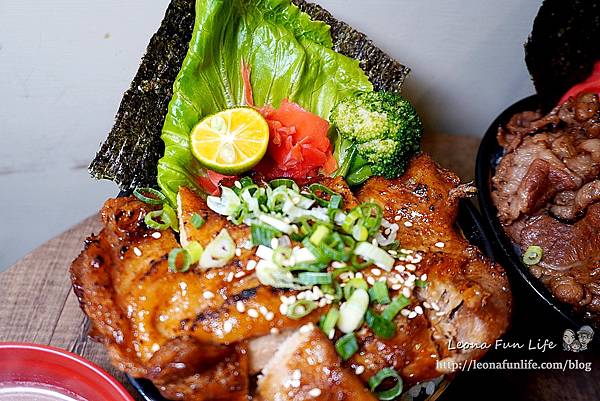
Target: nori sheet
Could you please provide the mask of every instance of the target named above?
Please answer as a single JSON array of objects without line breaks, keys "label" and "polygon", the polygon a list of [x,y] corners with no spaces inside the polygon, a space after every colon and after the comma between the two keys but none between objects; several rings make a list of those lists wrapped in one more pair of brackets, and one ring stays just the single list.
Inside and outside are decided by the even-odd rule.
[{"label": "nori sheet", "polygon": [[[114,126],[89,167],[90,174],[97,179],[108,179],[114,181],[124,192],[137,187],[156,187],[157,164],[164,151],[164,145],[160,137],[162,128],[168,105],[172,95],[172,86],[186,55],[194,23],[194,8],[195,0],[171,0],[159,30],[152,37],[137,73],[130,86],[124,95],[117,113]],[[345,23],[337,20],[328,12],[320,6],[301,0],[291,0],[314,19],[323,21],[330,25],[335,50],[360,61],[361,66],[377,90],[400,91],[405,78],[410,70],[380,50],[363,34],[355,30]]]},{"label": "nori sheet", "polygon": [[542,5],[534,21],[532,32],[525,46],[525,60],[537,92],[545,107],[549,109],[555,105],[569,88],[587,78],[592,71],[594,63],[600,60],[600,2],[591,0],[545,0]]}]

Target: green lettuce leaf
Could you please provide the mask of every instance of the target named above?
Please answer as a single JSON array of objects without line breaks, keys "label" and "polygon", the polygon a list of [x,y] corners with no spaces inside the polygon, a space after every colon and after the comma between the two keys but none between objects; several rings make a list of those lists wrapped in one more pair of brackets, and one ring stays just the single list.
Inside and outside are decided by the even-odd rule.
[{"label": "green lettuce leaf", "polygon": [[333,51],[329,26],[322,22],[314,21],[287,0],[196,0],[196,19],[189,50],[174,85],[172,98],[162,132],[162,138],[165,143],[165,153],[158,164],[158,183],[170,202],[175,203],[178,188],[183,185],[202,193],[197,180],[207,173],[192,155],[189,145],[190,130],[204,117],[225,109],[243,104],[243,81],[240,70],[242,60],[251,66],[251,82],[255,104],[259,106],[269,104],[277,107],[285,97],[326,119],[337,100],[355,92],[372,90],[372,86],[356,61]]}]

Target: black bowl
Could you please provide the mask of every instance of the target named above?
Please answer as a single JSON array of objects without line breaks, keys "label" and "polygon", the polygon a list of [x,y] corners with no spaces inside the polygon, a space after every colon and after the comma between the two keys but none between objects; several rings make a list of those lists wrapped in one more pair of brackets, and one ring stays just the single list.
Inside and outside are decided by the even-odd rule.
[{"label": "black bowl", "polygon": [[[476,162],[475,180],[478,191],[478,199],[486,230],[490,239],[494,242],[496,257],[506,268],[513,281],[513,285],[525,283],[517,287],[525,290],[525,296],[533,296],[552,309],[561,316],[574,328],[580,328],[584,323],[583,319],[576,313],[571,305],[562,302],[555,298],[542,282],[537,279],[522,262],[520,249],[505,232],[497,216],[497,210],[491,198],[492,186],[492,179],[499,161],[503,154],[503,149],[497,142],[496,135],[499,127],[506,124],[514,114],[524,111],[541,109],[541,103],[537,95],[532,95],[515,103],[503,111],[492,123],[487,130],[481,142],[478,152]],[[514,283],[515,279],[522,283]]]},{"label": "black bowl", "polygon": [[[467,240],[472,244],[478,247],[482,253],[492,259],[494,258],[493,253],[493,245],[487,237],[483,228],[481,218],[473,204],[468,200],[461,200],[459,207],[457,219],[458,226]],[[167,401],[160,393],[151,381],[143,379],[138,379],[127,375],[127,378],[130,383],[138,392],[145,401]],[[447,379],[438,384],[435,392],[429,396],[420,396],[414,400],[418,401],[436,400],[445,390],[450,382]]]}]

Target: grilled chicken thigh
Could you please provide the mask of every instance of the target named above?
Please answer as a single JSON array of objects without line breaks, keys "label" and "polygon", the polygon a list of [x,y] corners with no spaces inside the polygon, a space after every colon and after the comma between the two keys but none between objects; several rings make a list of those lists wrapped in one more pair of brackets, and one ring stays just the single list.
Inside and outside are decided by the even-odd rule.
[{"label": "grilled chicken thigh", "polygon": [[[168,252],[180,245],[172,230],[157,231],[147,227],[143,217],[154,208],[131,197],[108,200],[102,210],[104,230],[87,240],[85,249],[71,266],[73,285],[82,307],[92,322],[91,336],[106,345],[116,367],[132,375],[152,379],[166,398],[177,400],[243,400],[252,392],[248,376],[263,371],[255,396],[268,400],[349,399],[370,400],[375,398],[363,387],[370,377],[384,367],[394,367],[408,384],[434,378],[451,371],[451,366],[436,365],[436,361],[460,361],[483,356],[481,350],[450,350],[452,342],[493,342],[507,328],[511,300],[507,280],[501,268],[488,260],[464,239],[455,225],[458,202],[450,193],[458,184],[457,176],[438,167],[426,154],[415,157],[404,176],[396,180],[371,178],[355,197],[342,179],[324,179],[319,182],[342,195],[346,211],[366,200],[382,205],[385,220],[398,225],[397,237],[401,245],[399,263],[389,272],[371,266],[360,271],[367,281],[388,280],[391,297],[410,291],[411,305],[394,319],[397,334],[389,340],[380,339],[365,325],[356,332],[360,350],[349,360],[341,363],[329,338],[312,326],[330,307],[325,304],[300,319],[291,319],[281,311],[283,297],[298,295],[299,290],[279,289],[261,284],[255,275],[256,249],[250,246],[250,229],[244,225],[237,225],[208,208],[205,201],[187,188],[181,188],[178,199],[181,244],[196,241],[206,247],[225,227],[239,250],[224,267],[205,269],[194,266],[185,273],[168,271]],[[301,372],[300,386],[283,391],[282,387],[296,370]],[[200,227],[195,227],[191,220],[196,213],[206,222]],[[423,288],[414,286],[415,278],[428,282]],[[333,342],[342,334],[334,333]]]}]

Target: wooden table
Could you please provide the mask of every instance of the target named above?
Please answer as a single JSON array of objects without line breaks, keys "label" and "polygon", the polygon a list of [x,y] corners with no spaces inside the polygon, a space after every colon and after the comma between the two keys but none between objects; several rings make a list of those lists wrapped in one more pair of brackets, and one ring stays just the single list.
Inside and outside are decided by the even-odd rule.
[{"label": "wooden table", "polygon": [[[60,347],[80,355],[98,364],[115,376],[139,399],[122,374],[113,369],[102,346],[87,338],[88,324],[71,289],[68,266],[81,250],[84,239],[91,233],[99,231],[100,225],[97,216],[92,216],[32,252],[0,276],[0,341],[32,342]],[[481,399],[528,400],[600,400],[600,359],[597,353],[590,352],[575,354],[554,350],[546,353],[530,351],[493,351],[485,359],[489,361],[516,360],[523,358],[538,361],[560,361],[568,359],[594,363],[591,372],[571,371],[564,372],[550,371],[527,371],[509,370],[468,372],[461,375],[452,383],[443,399],[477,400]],[[522,290],[516,287],[516,307],[513,327],[506,338],[523,343],[540,338],[550,338],[559,343],[566,325],[557,317],[548,313],[530,297],[520,297]],[[465,181],[472,180],[474,161],[479,139],[471,137],[435,135],[425,137],[425,148],[444,166],[457,171]]]}]

